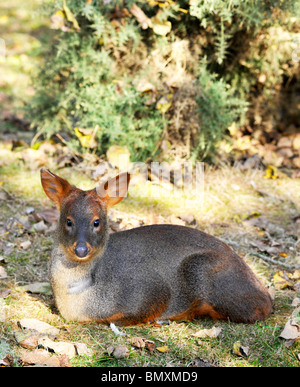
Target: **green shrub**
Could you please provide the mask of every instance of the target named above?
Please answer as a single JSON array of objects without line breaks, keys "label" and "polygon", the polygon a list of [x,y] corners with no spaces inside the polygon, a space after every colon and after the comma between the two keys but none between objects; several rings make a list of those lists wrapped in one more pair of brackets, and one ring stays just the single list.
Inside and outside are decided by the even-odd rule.
[{"label": "green shrub", "polygon": [[[299,0],[256,1],[250,0],[169,0],[162,2],[154,0],[141,1],[107,0],[65,0],[45,3],[44,7],[56,29],[50,47],[45,47],[45,64],[34,84],[36,92],[27,109],[29,118],[38,133],[49,137],[56,133],[67,132],[71,144],[79,149],[82,145],[75,129],[95,131],[97,140],[97,153],[103,153],[112,144],[128,146],[134,159],[142,161],[157,154],[161,141],[168,131],[171,122],[180,120],[180,109],[169,109],[176,94],[185,88],[192,78],[199,89],[196,99],[198,104],[197,113],[199,117],[196,138],[189,153],[194,158],[205,158],[214,155],[218,144],[226,135],[226,130],[233,121],[240,122],[247,116],[246,101],[251,101],[259,93],[272,94],[272,88],[288,74],[286,53],[274,56],[272,50],[268,50],[268,41],[263,40],[264,46],[256,43],[272,28],[281,24],[286,31],[293,28],[287,16],[296,11]],[[267,73],[267,83],[257,91],[258,78],[261,72]],[[139,80],[151,83],[151,90],[140,91],[137,86]],[[175,52],[176,43],[187,43],[181,57]],[[142,18],[135,16],[131,6],[138,6],[142,14]],[[182,78],[173,85],[169,78],[180,73]],[[162,110],[158,107],[161,97],[169,101]],[[201,63],[207,58],[205,66]],[[269,77],[268,69],[273,72]]]},{"label": "green shrub", "polygon": [[[94,129],[98,124],[97,136],[98,148],[100,152],[106,152],[108,146],[115,143],[128,146],[135,158],[142,159],[150,155],[155,146],[163,129],[163,121],[160,113],[153,107],[149,107],[144,104],[144,97],[139,94],[126,76],[121,76],[114,70],[114,61],[109,51],[97,45],[97,38],[93,35],[84,35],[74,32],[66,32],[59,37],[49,54],[50,62],[45,63],[36,85],[36,93],[29,107],[29,112],[32,124],[36,126],[41,133],[45,133],[49,137],[56,133],[65,131],[74,138],[74,128]],[[72,141],[80,144],[76,138]]]},{"label": "green shrub", "polygon": [[225,137],[228,127],[234,122],[243,122],[247,108],[247,104],[243,99],[234,96],[234,92],[222,79],[218,80],[215,74],[211,74],[204,66],[200,68],[198,79],[199,91],[197,99],[200,122],[200,132],[198,136],[198,143],[192,153],[193,160],[199,157],[204,159],[208,158],[213,159],[219,143]]}]

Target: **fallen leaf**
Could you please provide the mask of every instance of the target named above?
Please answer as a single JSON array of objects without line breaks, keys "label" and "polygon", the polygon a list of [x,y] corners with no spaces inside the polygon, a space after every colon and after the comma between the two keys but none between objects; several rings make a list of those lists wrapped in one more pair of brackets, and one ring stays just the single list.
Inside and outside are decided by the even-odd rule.
[{"label": "fallen leaf", "polygon": [[28,167],[32,170],[34,170],[41,167],[49,164],[49,160],[46,154],[43,152],[39,150],[35,150],[31,148],[27,148],[27,149],[22,150],[21,154],[22,158]]},{"label": "fallen leaf", "polygon": [[291,278],[295,280],[296,280],[300,279],[300,270],[298,269],[296,269],[292,274]]},{"label": "fallen leaf", "polygon": [[58,29],[64,31],[70,31],[70,28],[65,25],[65,13],[61,10],[60,10],[56,12],[51,16],[51,26],[49,26],[53,29]]},{"label": "fallen leaf", "polygon": [[52,295],[52,289],[50,283],[46,282],[35,282],[21,287],[21,289],[31,293],[36,294]]},{"label": "fallen leaf", "polygon": [[50,357],[49,353],[46,350],[42,349],[36,349],[34,350],[29,352],[25,350],[24,349],[21,353],[20,359],[22,363],[26,365],[35,364],[44,364],[46,360],[48,360]]},{"label": "fallen leaf", "polygon": [[218,327],[214,327],[210,329],[203,329],[198,331],[192,335],[193,337],[204,338],[210,337],[211,338],[215,338],[219,336],[222,330],[222,328]]},{"label": "fallen leaf", "polygon": [[169,351],[169,347],[167,346],[160,346],[162,347],[158,347],[156,348],[159,352],[164,353],[168,352]]},{"label": "fallen leaf", "polygon": [[140,25],[141,25],[142,29],[146,29],[152,26],[151,21],[142,10],[142,9],[135,4],[133,3],[130,9],[130,11],[132,14],[137,20]]},{"label": "fallen leaf", "polygon": [[300,338],[300,322],[299,318],[296,318],[288,320],[283,330],[279,336],[287,340],[295,340]]},{"label": "fallen leaf", "polygon": [[298,307],[300,304],[300,298],[299,297],[295,297],[292,302],[291,306],[296,307]]},{"label": "fallen leaf", "polygon": [[278,171],[276,167],[271,165],[268,165],[266,170],[264,178],[269,179],[276,179],[280,176],[278,176]]},{"label": "fallen leaf", "polygon": [[14,365],[14,359],[12,355],[11,354],[7,354],[4,358],[0,359],[0,367],[13,367]]},{"label": "fallen leaf", "polygon": [[81,144],[82,147],[89,148],[95,148],[97,145],[97,141],[95,137],[95,130],[93,129],[86,129],[75,127],[74,130],[76,136],[79,140]]},{"label": "fallen leaf", "polygon": [[166,113],[172,105],[172,103],[169,97],[164,96],[160,98],[156,104],[156,109],[160,110],[161,113]]},{"label": "fallen leaf", "polygon": [[[283,248],[281,244],[277,243],[275,243],[271,246],[264,242],[259,240],[258,240],[254,242],[250,242],[250,246],[251,245],[258,248],[261,252],[266,252],[269,254],[278,254],[280,253],[280,255],[284,253],[281,253],[280,252],[282,248]],[[285,256],[287,256],[286,254]]]},{"label": "fallen leaf", "polygon": [[52,340],[49,337],[45,336],[38,339],[38,345],[44,347],[42,348],[48,349],[58,354],[62,355],[66,355],[70,358],[72,358],[76,356],[76,352],[74,344],[67,342],[56,342]]},{"label": "fallen leaf", "polygon": [[151,18],[151,26],[155,34],[163,36],[165,36],[171,31],[172,27],[172,26],[171,22],[167,20],[163,21],[159,20],[159,19],[156,14],[156,16]]},{"label": "fallen leaf", "polygon": [[77,21],[75,17],[67,5],[65,0],[63,0],[63,10],[65,14],[67,20],[72,23],[75,29],[79,31],[80,29],[80,28]]},{"label": "fallen leaf", "polygon": [[66,356],[68,355],[62,355],[57,357],[59,361],[59,366],[62,367],[71,367],[71,365],[68,357]]},{"label": "fallen leaf", "polygon": [[293,285],[293,290],[297,292],[300,292],[300,281],[298,282],[297,283]]},{"label": "fallen leaf", "polygon": [[94,354],[92,350],[90,348],[89,349],[85,343],[76,342],[78,343],[74,343],[75,348],[77,353],[77,355],[82,356],[87,356],[89,357],[93,355]]},{"label": "fallen leaf", "polygon": [[144,339],[140,337],[132,337],[129,341],[134,347],[139,348],[144,348],[145,346],[145,339]]},{"label": "fallen leaf", "polygon": [[145,346],[148,351],[149,349],[150,354],[151,353],[155,350],[155,345],[154,341],[150,340],[145,340]]},{"label": "fallen leaf", "polygon": [[0,298],[7,298],[11,293],[11,289],[7,288],[0,290]]},{"label": "fallen leaf", "polygon": [[45,209],[36,213],[34,213],[34,215],[37,221],[39,221],[43,220],[48,223],[53,223],[57,221],[59,217],[59,212],[58,210],[54,208],[49,208],[51,209]]},{"label": "fallen leaf", "polygon": [[25,318],[18,321],[18,325],[22,328],[25,329],[30,329],[38,331],[40,333],[56,336],[59,334],[59,329],[58,329],[54,327],[49,324],[39,320],[31,318]]},{"label": "fallen leaf", "polygon": [[233,354],[238,355],[236,356],[244,357],[244,358],[248,357],[249,349],[249,347],[243,346],[241,343],[241,341],[236,341],[233,345]]},{"label": "fallen leaf", "polygon": [[42,233],[48,230],[48,228],[46,224],[45,224],[43,220],[33,225],[33,229],[34,228],[36,232],[38,232]]},{"label": "fallen leaf", "polygon": [[37,347],[38,343],[39,333],[35,330],[30,330],[24,329],[26,330],[16,331],[14,333],[14,337],[17,343],[23,347],[24,348],[29,349],[33,349]]},{"label": "fallen leaf", "polygon": [[139,93],[154,92],[156,91],[156,89],[154,85],[147,81],[142,79],[143,80],[140,80],[136,88]]},{"label": "fallen leaf", "polygon": [[276,289],[282,290],[286,288],[290,288],[293,287],[294,284],[292,280],[291,281],[292,274],[288,273],[285,271],[278,271],[273,277],[274,285]]}]

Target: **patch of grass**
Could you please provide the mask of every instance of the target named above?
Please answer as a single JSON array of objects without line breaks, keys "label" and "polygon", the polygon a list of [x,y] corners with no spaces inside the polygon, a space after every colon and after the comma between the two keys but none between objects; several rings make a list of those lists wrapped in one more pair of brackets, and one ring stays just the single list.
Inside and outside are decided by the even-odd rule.
[{"label": "patch of grass", "polygon": [[[20,289],[20,285],[31,282],[47,280],[47,265],[51,249],[52,240],[50,235],[35,233],[16,234],[12,233],[1,237],[1,243],[12,243],[12,251],[4,257],[9,278],[0,284],[0,289],[9,288],[11,293],[4,301],[8,319],[1,324],[0,332],[17,355],[20,348],[14,342],[12,334],[18,320],[23,317],[33,317],[52,324],[61,328],[59,340],[74,342],[83,342],[95,352],[91,358],[76,356],[71,362],[73,366],[96,367],[119,366],[192,366],[196,358],[203,359],[211,364],[223,367],[273,367],[284,366],[295,367],[299,365],[297,358],[300,348],[297,342],[287,348],[279,335],[293,311],[291,303],[296,294],[293,290],[277,290],[275,296],[274,313],[265,321],[250,325],[236,324],[225,321],[214,322],[208,319],[190,322],[175,322],[159,327],[149,324],[133,327],[120,328],[126,335],[141,337],[154,341],[156,346],[167,346],[169,351],[162,353],[156,350],[151,353],[146,349],[136,349],[129,342],[127,336],[118,337],[106,326],[95,324],[80,324],[65,321],[56,311],[52,297],[30,295]],[[246,255],[244,250],[241,251],[246,261],[265,285],[272,285],[272,278],[277,268],[252,255],[249,242],[263,238],[257,229],[245,227],[243,220],[253,213],[258,213],[267,217],[276,227],[280,227],[285,231],[273,234],[273,238],[294,247],[285,261],[294,264],[299,251],[299,246],[288,238],[295,233],[295,224],[290,220],[300,210],[299,203],[300,181],[283,176],[275,181],[264,179],[262,171],[242,172],[234,168],[227,167],[219,170],[209,169],[205,175],[204,203],[200,203],[193,192],[184,193],[175,200],[162,189],[163,195],[153,198],[145,197],[145,192],[151,188],[148,183],[132,186],[128,197],[116,207],[122,212],[142,216],[167,217],[173,214],[192,213],[197,220],[199,228],[219,237],[228,242],[236,242],[236,251],[240,245],[248,249]],[[4,164],[1,169],[2,188],[12,195],[14,200],[0,202],[0,227],[4,225],[6,217],[24,215],[26,208],[32,205],[36,208],[49,207],[51,204],[42,191],[38,169],[30,169],[16,157],[11,163]],[[83,172],[76,168],[65,168],[58,173],[80,188],[88,189],[95,185]],[[221,335],[217,338],[200,339],[192,336],[198,329],[210,328],[214,326],[222,327]],[[119,344],[126,345],[129,350],[129,359],[117,359],[107,354],[107,348]],[[233,344],[239,339],[244,346],[249,346],[249,356],[245,358],[238,357],[232,353]],[[17,247],[27,237],[32,241],[32,247],[25,252]]]}]

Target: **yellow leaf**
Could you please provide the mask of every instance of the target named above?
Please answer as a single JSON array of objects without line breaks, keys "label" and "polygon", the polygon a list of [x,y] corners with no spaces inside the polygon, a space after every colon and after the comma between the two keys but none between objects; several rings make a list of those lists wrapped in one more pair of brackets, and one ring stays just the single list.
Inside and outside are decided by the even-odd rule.
[{"label": "yellow leaf", "polygon": [[66,16],[66,19],[73,24],[73,25],[76,30],[80,30],[80,28],[77,21],[75,17],[67,5],[65,0],[63,0],[63,9]]},{"label": "yellow leaf", "polygon": [[228,128],[229,131],[231,136],[235,136],[236,135],[238,131],[238,127],[234,121]]},{"label": "yellow leaf", "polygon": [[79,140],[82,146],[82,147],[89,148],[94,148],[97,146],[97,142],[95,139],[95,130],[91,129],[84,129],[76,127],[74,129],[75,134]]},{"label": "yellow leaf", "polygon": [[160,21],[157,17],[153,17],[152,19],[151,17],[151,26],[155,34],[163,36],[166,36],[171,30],[172,29],[172,25],[170,21],[166,20],[164,21]]},{"label": "yellow leaf", "polygon": [[167,112],[172,105],[172,103],[170,99],[172,98],[172,94],[171,94],[166,97],[164,96],[160,98],[156,105],[156,109],[160,110],[163,114]]},{"label": "yellow leaf", "polygon": [[241,341],[236,341],[233,345],[233,353],[238,356],[243,357],[247,357],[249,352],[249,347],[243,346],[241,343]]},{"label": "yellow leaf", "polygon": [[158,5],[161,8],[168,7],[175,4],[176,3],[172,0],[148,0],[148,2],[150,6],[154,6]]},{"label": "yellow leaf", "polygon": [[292,275],[291,279],[292,277],[292,279],[296,280],[300,279],[300,270],[298,269],[296,269]]},{"label": "yellow leaf", "polygon": [[159,352],[164,353],[168,352],[169,350],[168,346],[161,346],[163,347],[158,347],[156,348]]},{"label": "yellow leaf", "polygon": [[283,252],[279,254],[281,257],[285,257],[289,256],[285,253]]},{"label": "yellow leaf", "polygon": [[67,29],[65,26],[64,19],[65,21],[65,13],[61,10],[60,10],[56,12],[51,16],[51,28],[54,29],[58,29],[63,30]]},{"label": "yellow leaf", "polygon": [[293,281],[291,280],[292,274],[288,273],[284,271],[278,271],[273,277],[274,284],[276,289],[282,290],[286,288],[294,286],[293,285]]},{"label": "yellow leaf", "polygon": [[271,179],[276,179],[280,176],[278,176],[277,168],[271,165],[268,165],[266,171],[264,178]]}]

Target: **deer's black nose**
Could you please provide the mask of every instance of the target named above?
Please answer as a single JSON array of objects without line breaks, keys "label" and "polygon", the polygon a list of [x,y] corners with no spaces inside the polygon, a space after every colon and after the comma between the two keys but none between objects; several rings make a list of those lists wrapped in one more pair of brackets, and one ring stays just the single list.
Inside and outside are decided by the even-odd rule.
[{"label": "deer's black nose", "polygon": [[85,244],[85,243],[80,242],[80,244],[79,242],[75,248],[75,254],[80,258],[84,258],[88,253],[88,249],[86,245]]}]

